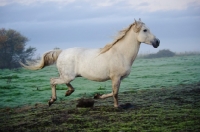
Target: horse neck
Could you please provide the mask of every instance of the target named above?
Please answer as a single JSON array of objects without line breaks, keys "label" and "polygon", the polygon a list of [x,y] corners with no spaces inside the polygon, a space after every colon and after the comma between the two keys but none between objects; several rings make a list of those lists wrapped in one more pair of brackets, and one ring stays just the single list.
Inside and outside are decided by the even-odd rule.
[{"label": "horse neck", "polygon": [[139,43],[136,36],[137,34],[133,31],[132,27],[127,33],[125,37],[116,44],[114,48],[115,52],[117,51],[117,53],[119,53],[123,55],[124,55],[124,57],[130,64],[131,66],[136,57],[138,53],[140,46],[140,41]]}]

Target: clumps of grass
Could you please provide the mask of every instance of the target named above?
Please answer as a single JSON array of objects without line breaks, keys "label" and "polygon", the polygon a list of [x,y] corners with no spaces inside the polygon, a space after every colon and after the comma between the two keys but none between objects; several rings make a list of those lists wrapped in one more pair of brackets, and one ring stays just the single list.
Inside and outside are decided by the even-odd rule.
[{"label": "clumps of grass", "polygon": [[21,92],[16,92],[12,93],[12,96],[18,96],[22,94]]},{"label": "clumps of grass", "polygon": [[96,90],[106,90],[106,88],[101,86]]},{"label": "clumps of grass", "polygon": [[6,79],[7,84],[10,84],[12,81],[12,79],[18,79],[20,77],[17,75],[11,75],[9,76],[0,76],[0,79]]},{"label": "clumps of grass", "polygon": [[12,102],[14,100],[11,98],[9,98],[4,101],[8,102]]},{"label": "clumps of grass", "polygon": [[17,75],[12,75],[8,76],[0,76],[0,79],[18,79],[20,77]]},{"label": "clumps of grass", "polygon": [[9,89],[13,89],[18,88],[16,86],[8,85],[2,85],[1,87],[0,85],[0,89],[5,89],[3,90]]}]

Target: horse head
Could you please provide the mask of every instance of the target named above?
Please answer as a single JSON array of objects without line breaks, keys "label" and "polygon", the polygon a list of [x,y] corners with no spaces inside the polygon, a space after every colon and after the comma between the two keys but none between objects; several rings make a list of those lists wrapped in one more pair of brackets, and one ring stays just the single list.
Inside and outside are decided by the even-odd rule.
[{"label": "horse head", "polygon": [[152,34],[149,28],[142,22],[141,23],[141,19],[138,20],[140,21],[136,21],[136,19],[133,27],[134,32],[137,33],[137,39],[140,43],[144,43],[152,45],[155,49],[156,48],[159,46],[160,42],[161,41],[157,38],[156,37],[156,36]]}]

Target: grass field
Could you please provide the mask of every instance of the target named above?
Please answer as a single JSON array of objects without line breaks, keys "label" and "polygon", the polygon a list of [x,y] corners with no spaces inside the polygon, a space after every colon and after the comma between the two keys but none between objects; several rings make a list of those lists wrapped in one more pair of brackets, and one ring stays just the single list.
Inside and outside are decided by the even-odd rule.
[{"label": "grass field", "polygon": [[70,97],[64,97],[66,89],[65,85],[59,85],[57,89],[58,99],[51,107],[48,107],[47,102],[51,95],[51,90],[49,82],[49,78],[58,76],[58,74],[55,66],[51,66],[38,71],[31,71],[23,69],[13,70],[0,70],[0,131],[11,131],[40,132],[48,131],[52,132],[69,131],[69,132],[80,131],[90,132],[97,131],[121,131],[119,132],[134,131],[139,132],[143,131],[172,132],[198,132],[200,129],[200,55],[195,55],[191,56],[178,56],[170,58],[148,59],[138,59],[134,62],[131,73],[128,78],[124,79],[120,89],[119,100],[120,104],[131,104],[131,107],[127,108],[113,108],[113,99],[111,98],[103,100],[95,100],[94,107],[88,108],[77,108],[78,99],[83,98],[91,98],[91,101],[95,93],[107,93],[111,91],[111,82],[109,81],[100,83],[87,80],[83,78],[78,78],[71,83],[75,86],[76,90]]},{"label": "grass field", "polygon": [[[149,59],[136,59],[133,65],[131,73],[128,78],[124,79],[121,84],[120,92],[131,91],[142,89],[151,89],[164,87],[168,87],[183,84],[189,84],[194,83],[200,81],[200,55],[195,55],[193,56],[182,56],[169,58]],[[26,105],[33,105],[37,103],[46,103],[51,96],[51,91],[49,79],[52,77],[58,77],[58,73],[55,66],[50,66],[40,70],[36,71],[32,71],[24,69],[12,70],[0,70],[0,97],[1,101],[0,103],[0,107],[14,107]],[[64,96],[67,89],[65,85],[58,85],[57,90],[58,98],[57,102],[65,100],[69,100],[84,97],[92,97],[96,93],[107,93],[111,92],[111,81],[103,82],[96,82],[90,81],[84,78],[77,78],[71,83],[75,88],[75,92],[71,96],[67,97]]]},{"label": "grass field", "polygon": [[113,108],[113,103],[112,98],[103,100],[99,100],[95,101],[94,107],[90,108],[76,108],[77,100],[65,101],[60,101],[50,107],[46,105],[42,104],[36,104],[33,106],[25,106],[17,108],[0,108],[0,131],[7,132],[5,131],[16,132],[46,132],[44,131],[53,132],[103,132],[101,131],[110,132],[158,132],[199,132],[200,128],[200,82],[195,84],[186,84],[165,88],[165,87],[158,89],[148,89],[140,90],[129,92],[121,92],[119,96],[121,104],[131,103],[134,107],[122,109]]}]

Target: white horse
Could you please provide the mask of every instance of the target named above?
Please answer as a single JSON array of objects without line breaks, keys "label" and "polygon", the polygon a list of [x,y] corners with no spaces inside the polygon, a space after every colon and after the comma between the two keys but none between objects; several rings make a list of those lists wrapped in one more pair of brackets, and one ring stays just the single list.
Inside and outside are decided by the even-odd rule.
[{"label": "white horse", "polygon": [[115,40],[111,44],[107,44],[104,48],[96,49],[74,48],[63,50],[55,50],[45,53],[40,61],[34,64],[29,63],[25,65],[21,63],[21,65],[28,69],[32,70],[36,70],[41,69],[56,62],[57,60],[57,66],[60,76],[57,78],[51,78],[50,82],[52,90],[52,96],[48,103],[50,107],[57,99],[56,92],[56,84],[67,84],[68,90],[65,95],[68,96],[74,92],[74,87],[69,83],[77,77],[84,77],[90,80],[102,82],[103,81],[112,80],[112,92],[108,94],[99,95],[95,97],[102,99],[113,96],[114,102],[114,107],[118,107],[118,91],[120,86],[121,80],[128,76],[130,74],[132,65],[138,53],[141,43],[145,43],[151,45],[156,49],[159,45],[160,41],[154,36],[143,22],[139,18],[139,21],[136,21],[127,28],[119,32],[119,34]]}]

